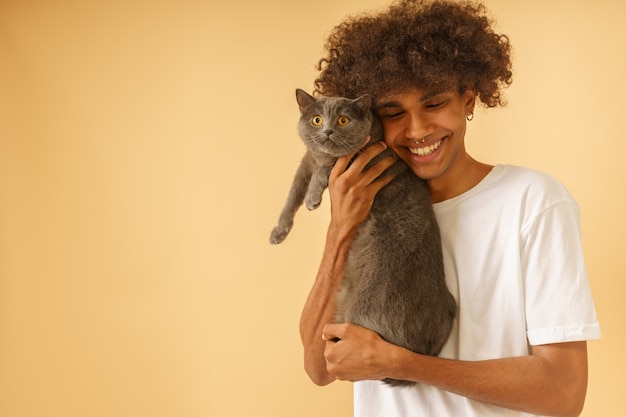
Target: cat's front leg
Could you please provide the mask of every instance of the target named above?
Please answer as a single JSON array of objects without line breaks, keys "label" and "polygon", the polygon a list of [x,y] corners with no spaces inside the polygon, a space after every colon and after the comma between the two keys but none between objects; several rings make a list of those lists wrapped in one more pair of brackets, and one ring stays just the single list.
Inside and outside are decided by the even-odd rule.
[{"label": "cat's front leg", "polygon": [[281,221],[278,225],[274,227],[271,233],[270,240],[270,244],[278,244],[283,242],[289,233],[293,225],[293,218],[285,221]]},{"label": "cat's front leg", "polygon": [[294,217],[297,210],[302,205],[309,187],[315,164],[313,157],[307,152],[303,158],[294,178],[287,200],[281,212],[278,223],[273,229],[270,236],[270,244],[279,244],[287,237],[294,223]]},{"label": "cat's front leg", "polygon": [[308,210],[313,210],[318,208],[321,204],[323,192],[328,186],[328,179],[333,166],[324,166],[318,168],[314,173],[306,196],[305,203]]}]

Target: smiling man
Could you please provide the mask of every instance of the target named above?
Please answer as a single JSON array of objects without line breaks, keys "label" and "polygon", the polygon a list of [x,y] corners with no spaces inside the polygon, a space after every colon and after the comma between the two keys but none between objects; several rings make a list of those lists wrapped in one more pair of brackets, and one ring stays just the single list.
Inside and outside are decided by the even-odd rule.
[{"label": "smiling man", "polygon": [[[330,176],[331,217],[322,263],[300,319],[305,368],[313,381],[321,386],[337,380],[355,381],[355,416],[518,416],[539,415],[576,416],[582,411],[587,388],[587,341],[601,336],[589,288],[580,239],[579,208],[570,194],[558,181],[542,173],[519,167],[483,164],[470,156],[465,147],[465,132],[477,104],[493,107],[502,105],[500,91],[512,82],[508,37],[494,33],[483,6],[470,3],[402,1],[379,14],[348,19],[332,31],[316,85],[318,93],[355,98],[370,93],[385,130],[385,142],[367,147],[350,165],[352,155],[339,159]],[[441,234],[447,285],[460,307],[452,334],[439,357],[423,356],[386,342],[376,333],[350,323],[334,323],[335,299],[352,240],[382,185],[367,179],[378,175],[362,175],[364,166],[388,145],[429,187]],[[385,378],[417,381],[412,388],[394,388],[379,382]],[[394,162],[388,158],[369,168],[379,175]]]},{"label": "smiling man", "polygon": [[466,119],[473,117],[476,95],[472,89],[466,89],[462,94],[452,91],[430,94],[415,90],[383,96],[377,100],[377,111],[382,120],[385,131],[385,140],[398,156],[408,164],[417,176],[428,181],[434,203],[442,201],[464,192],[475,185],[490,171],[491,167],[477,162],[467,154],[464,142]]}]

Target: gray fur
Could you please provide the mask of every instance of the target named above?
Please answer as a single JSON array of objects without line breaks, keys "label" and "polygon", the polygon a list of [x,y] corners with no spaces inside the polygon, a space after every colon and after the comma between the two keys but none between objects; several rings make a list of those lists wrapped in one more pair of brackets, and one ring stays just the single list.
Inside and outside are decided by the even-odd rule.
[{"label": "gray fur", "polygon": [[[404,162],[399,161],[391,168],[398,176],[377,194],[368,218],[361,226],[352,243],[342,284],[337,297],[337,322],[351,322],[375,331],[388,341],[416,352],[434,356],[438,355],[449,336],[456,313],[456,303],[445,282],[440,236],[427,185],[413,174]],[[281,213],[278,225],[273,229],[270,240],[274,244],[282,242],[291,230],[295,213],[305,200],[307,208],[311,210],[319,206],[322,194],[328,183],[328,176],[337,158],[360,149],[369,134],[371,143],[383,140],[383,131],[379,119],[370,111],[371,99],[367,96],[353,100],[336,97],[314,97],[298,89],[296,93],[301,113],[298,132],[308,149],[295,176],[286,205]],[[386,379],[393,386],[411,385],[411,382]],[[349,123],[341,128],[337,122],[341,116],[349,117]],[[312,124],[313,116],[322,116],[323,122],[319,127]],[[388,149],[380,157],[392,152]]]}]

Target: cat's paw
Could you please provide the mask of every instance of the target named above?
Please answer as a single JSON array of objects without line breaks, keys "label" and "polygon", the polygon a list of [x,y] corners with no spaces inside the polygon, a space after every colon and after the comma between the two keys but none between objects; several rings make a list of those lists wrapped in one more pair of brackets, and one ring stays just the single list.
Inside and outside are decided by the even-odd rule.
[{"label": "cat's paw", "polygon": [[284,241],[288,234],[289,234],[291,227],[291,225],[287,226],[282,226],[278,225],[273,228],[273,229],[270,236],[270,243],[273,244],[279,244]]},{"label": "cat's paw", "polygon": [[305,202],[306,208],[310,211],[317,209],[321,204],[321,196],[318,198],[308,197]]}]

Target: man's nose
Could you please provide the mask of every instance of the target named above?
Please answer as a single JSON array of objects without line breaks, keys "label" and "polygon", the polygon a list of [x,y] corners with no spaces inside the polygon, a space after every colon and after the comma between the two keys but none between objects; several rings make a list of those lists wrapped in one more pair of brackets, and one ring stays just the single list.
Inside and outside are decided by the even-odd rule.
[{"label": "man's nose", "polygon": [[428,119],[422,115],[416,112],[417,113],[410,114],[407,120],[407,124],[405,128],[405,136],[410,139],[419,140],[428,135],[430,131]]}]

